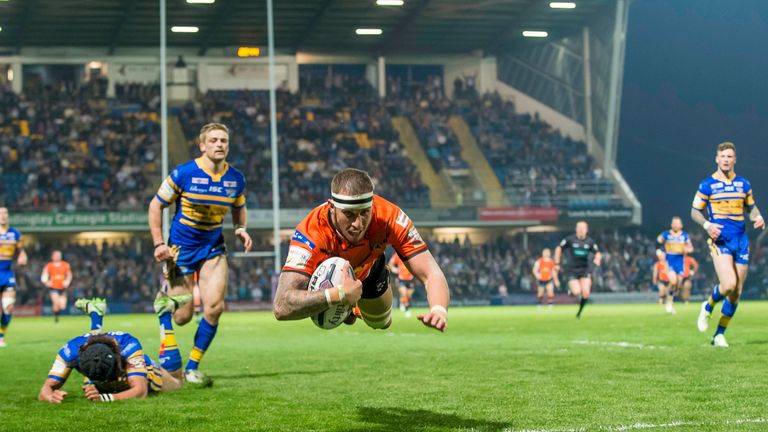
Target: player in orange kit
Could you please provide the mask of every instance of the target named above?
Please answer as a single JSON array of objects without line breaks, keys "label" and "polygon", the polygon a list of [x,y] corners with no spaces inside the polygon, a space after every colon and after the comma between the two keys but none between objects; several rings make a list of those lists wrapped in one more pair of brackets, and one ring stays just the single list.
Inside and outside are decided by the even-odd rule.
[{"label": "player in orange kit", "polygon": [[538,283],[538,288],[537,297],[540,308],[543,304],[545,291],[547,296],[548,307],[552,309],[554,300],[554,287],[559,286],[559,282],[555,268],[555,264],[551,257],[551,251],[548,247],[542,250],[542,256],[535,261],[532,272]]},{"label": "player in orange kit", "polygon": [[70,264],[62,259],[62,253],[58,250],[54,250],[51,256],[51,260],[44,268],[41,275],[41,281],[49,290],[53,311],[54,321],[58,323],[59,319],[59,313],[67,308],[67,290],[72,281],[73,277]]}]

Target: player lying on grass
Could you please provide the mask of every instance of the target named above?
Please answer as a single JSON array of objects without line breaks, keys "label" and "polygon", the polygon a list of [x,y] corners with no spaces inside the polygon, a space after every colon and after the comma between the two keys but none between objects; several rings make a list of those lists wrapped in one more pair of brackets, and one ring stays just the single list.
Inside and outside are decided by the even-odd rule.
[{"label": "player lying on grass", "polygon": [[[424,284],[431,309],[428,313],[417,317],[423,324],[444,332],[447,326],[448,286],[445,276],[408,216],[397,206],[375,194],[372,180],[366,172],[350,168],[338,172],[331,181],[331,198],[313,210],[297,227],[292,238],[283,271],[280,277],[274,303],[274,315],[279,320],[293,320],[309,317],[341,303],[351,306],[357,305],[362,318],[370,328],[385,329],[391,325],[392,290],[389,283],[389,274],[384,253],[388,244],[392,246],[410,272]],[[321,262],[335,255],[348,260],[353,268],[357,280],[344,276],[339,286],[322,291],[308,291],[310,276]],[[352,321],[356,318],[351,313],[347,320]]]},{"label": "player lying on grass", "polygon": [[175,338],[171,316],[174,309],[192,300],[190,294],[173,297],[162,296],[155,300],[154,306],[159,318],[161,334],[160,360],[159,365],[145,354],[139,341],[131,334],[118,331],[101,333],[103,318],[106,311],[106,301],[102,299],[78,299],[75,304],[77,308],[90,315],[91,321],[90,332],[72,339],[61,348],[39,393],[39,400],[54,403],[61,403],[68,393],[61,389],[73,369],[81,373],[84,377],[83,391],[86,398],[95,402],[109,402],[126,399],[143,398],[152,392],[166,392],[181,389],[183,381],[181,366],[181,358]]}]

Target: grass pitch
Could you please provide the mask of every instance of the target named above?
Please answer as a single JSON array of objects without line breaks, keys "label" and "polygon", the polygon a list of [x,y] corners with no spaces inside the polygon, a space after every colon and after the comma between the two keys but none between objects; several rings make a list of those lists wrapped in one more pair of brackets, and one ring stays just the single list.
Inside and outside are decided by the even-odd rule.
[{"label": "grass pitch", "polygon": [[[13,321],[7,335],[8,347],[0,350],[0,431],[123,431],[127,430],[400,431],[412,430],[539,431],[599,431],[643,429],[685,431],[768,430],[766,384],[768,373],[768,303],[746,302],[742,304],[727,333],[731,349],[716,349],[709,345],[710,332],[701,335],[696,329],[697,304],[678,306],[678,315],[666,315],[658,305],[589,305],[581,321],[574,319],[575,306],[557,306],[551,311],[525,307],[454,308],[450,313],[449,332],[442,335],[395,311],[395,322],[391,331],[371,331],[362,322],[330,331],[319,330],[308,320],[278,323],[269,313],[229,313],[224,316],[216,339],[200,366],[217,381],[210,389],[188,387],[179,392],[151,396],[145,400],[97,404],[85,400],[79,387],[82,378],[74,371],[65,387],[70,397],[60,406],[36,401],[36,396],[58,349],[66,340],[87,330],[88,317],[65,317],[58,326],[49,318],[18,318]],[[136,335],[152,358],[157,358],[158,328],[154,315],[107,315],[104,330],[122,330]],[[185,361],[192,344],[195,325],[175,329]]]}]

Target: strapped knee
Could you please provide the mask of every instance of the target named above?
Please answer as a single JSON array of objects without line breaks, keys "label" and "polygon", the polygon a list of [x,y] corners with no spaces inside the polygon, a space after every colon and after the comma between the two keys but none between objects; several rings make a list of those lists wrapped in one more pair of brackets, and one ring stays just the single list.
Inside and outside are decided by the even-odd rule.
[{"label": "strapped knee", "polygon": [[1,302],[2,306],[2,311],[7,314],[10,313],[10,308],[14,305],[16,301],[15,297],[3,297]]}]

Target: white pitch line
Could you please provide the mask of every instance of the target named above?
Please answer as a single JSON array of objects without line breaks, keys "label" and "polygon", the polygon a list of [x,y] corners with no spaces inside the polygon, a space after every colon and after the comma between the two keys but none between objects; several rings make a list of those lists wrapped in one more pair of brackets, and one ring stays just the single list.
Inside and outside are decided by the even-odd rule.
[{"label": "white pitch line", "polygon": [[734,420],[702,422],[682,421],[674,421],[667,423],[652,424],[650,423],[636,423],[628,425],[610,426],[601,426],[590,429],[582,427],[578,428],[555,428],[549,429],[545,428],[531,429],[504,429],[504,432],[581,432],[596,431],[619,432],[647,429],[690,427],[753,424],[763,424],[768,423],[768,418],[753,418],[751,419],[738,419]]},{"label": "white pitch line", "polygon": [[651,349],[664,349],[667,347],[661,346],[651,345],[647,345],[639,343],[632,343],[623,341],[615,342],[596,341],[584,340],[577,340],[573,341],[574,344],[585,345],[613,346],[617,347],[626,348]]}]

